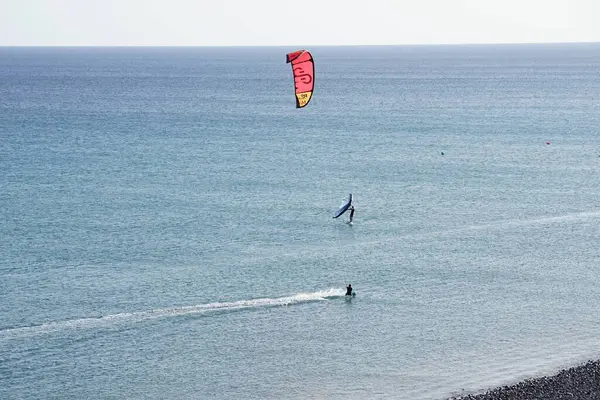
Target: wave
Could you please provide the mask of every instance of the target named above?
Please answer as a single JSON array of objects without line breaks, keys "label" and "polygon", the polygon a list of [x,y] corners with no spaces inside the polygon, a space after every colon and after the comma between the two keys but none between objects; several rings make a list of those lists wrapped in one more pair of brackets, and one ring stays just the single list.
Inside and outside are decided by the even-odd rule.
[{"label": "wave", "polygon": [[219,302],[189,306],[173,307],[126,313],[121,313],[97,317],[92,317],[48,322],[44,324],[4,329],[0,330],[0,339],[14,338],[24,336],[50,333],[59,331],[89,329],[115,326],[126,323],[133,323],[153,319],[191,315],[198,315],[219,312],[231,312],[244,309],[256,309],[272,307],[288,306],[296,304],[328,300],[345,296],[345,290],[332,288],[327,290],[308,293],[300,293],[290,296],[275,298],[262,298],[236,301],[232,302]]}]

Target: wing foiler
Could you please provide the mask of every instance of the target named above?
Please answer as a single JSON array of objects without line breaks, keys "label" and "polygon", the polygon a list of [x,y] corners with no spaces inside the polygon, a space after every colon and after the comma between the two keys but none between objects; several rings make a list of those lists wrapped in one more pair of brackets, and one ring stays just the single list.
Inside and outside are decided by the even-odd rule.
[{"label": "wing foiler", "polygon": [[302,108],[306,106],[312,97],[314,86],[314,62],[312,56],[309,51],[302,50],[301,50],[286,54],[286,63],[291,63],[293,72],[295,85],[296,105],[297,108]]},{"label": "wing foiler", "polygon": [[353,197],[352,194],[349,194],[349,198],[348,199],[339,209],[334,215],[333,218],[337,218],[344,214],[348,209],[351,206]]}]

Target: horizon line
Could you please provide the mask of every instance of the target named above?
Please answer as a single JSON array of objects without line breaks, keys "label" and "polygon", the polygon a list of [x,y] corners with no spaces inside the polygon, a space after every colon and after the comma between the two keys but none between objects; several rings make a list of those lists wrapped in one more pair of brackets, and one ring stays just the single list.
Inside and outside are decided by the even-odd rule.
[{"label": "horizon line", "polygon": [[453,43],[425,43],[383,44],[281,44],[272,45],[266,44],[241,45],[233,44],[211,45],[180,45],[176,44],[166,45],[151,45],[153,44],[126,45],[70,44],[45,45],[27,44],[0,44],[0,48],[24,48],[24,47],[37,48],[135,48],[213,48],[266,47],[399,47],[403,46],[410,47],[443,46],[478,46],[501,45],[546,45],[577,44],[600,44],[600,41],[558,41],[556,42],[475,42]]}]

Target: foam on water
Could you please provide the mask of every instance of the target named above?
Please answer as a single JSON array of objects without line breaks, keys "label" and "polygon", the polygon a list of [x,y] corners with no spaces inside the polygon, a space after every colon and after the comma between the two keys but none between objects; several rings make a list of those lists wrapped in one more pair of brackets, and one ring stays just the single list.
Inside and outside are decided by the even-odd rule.
[{"label": "foam on water", "polygon": [[0,340],[28,335],[45,334],[59,331],[108,327],[120,324],[138,322],[152,319],[219,312],[230,312],[245,309],[254,309],[270,307],[288,306],[301,303],[323,301],[343,296],[345,292],[341,289],[329,288],[331,289],[314,292],[300,293],[290,296],[274,298],[262,298],[236,301],[232,302],[218,302],[188,306],[172,307],[127,313],[121,313],[92,318],[83,318],[70,320],[54,321],[38,325],[5,329],[0,331]]},{"label": "foam on water", "polygon": [[[400,240],[411,239],[424,239],[432,237],[443,237],[473,231],[498,231],[514,229],[513,228],[540,225],[548,225],[565,223],[582,222],[589,220],[595,220],[600,218],[600,210],[591,210],[589,211],[557,215],[552,215],[515,219],[505,219],[493,221],[486,223],[461,226],[451,229],[435,230],[416,233],[409,233],[397,235],[391,238],[379,238],[375,240],[364,240],[358,243],[353,240],[341,241],[335,244],[337,248],[354,247],[370,247],[383,244],[396,242]],[[240,263],[247,262],[256,262],[256,260],[269,260],[304,257],[308,258],[319,252],[331,252],[330,248],[324,248],[319,245],[306,245],[301,248],[295,249],[289,246],[281,251],[273,251],[273,247],[263,248],[256,246],[244,250],[245,254],[252,253],[252,257],[245,260],[241,260]]]}]

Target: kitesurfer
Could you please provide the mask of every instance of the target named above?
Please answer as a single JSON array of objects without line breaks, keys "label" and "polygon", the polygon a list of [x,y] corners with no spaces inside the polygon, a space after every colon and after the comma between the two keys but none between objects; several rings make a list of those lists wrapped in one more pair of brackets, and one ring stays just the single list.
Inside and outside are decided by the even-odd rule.
[{"label": "kitesurfer", "polygon": [[345,295],[347,296],[351,296],[352,294],[353,289],[352,288],[351,284],[349,284],[346,288],[347,290]]},{"label": "kitesurfer", "polygon": [[351,205],[350,208],[351,212],[350,213],[349,222],[351,223],[353,222],[354,212],[355,214],[355,209],[353,205]]}]

